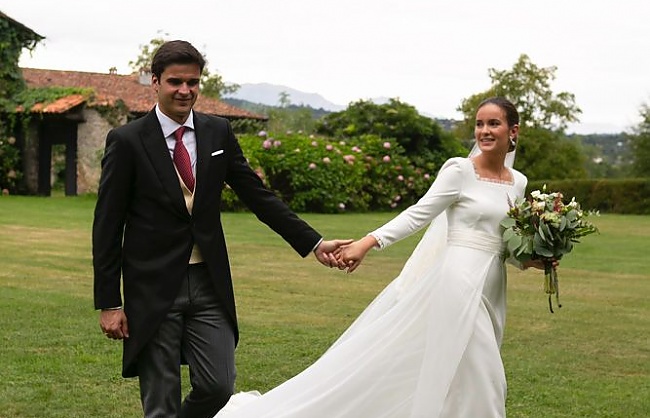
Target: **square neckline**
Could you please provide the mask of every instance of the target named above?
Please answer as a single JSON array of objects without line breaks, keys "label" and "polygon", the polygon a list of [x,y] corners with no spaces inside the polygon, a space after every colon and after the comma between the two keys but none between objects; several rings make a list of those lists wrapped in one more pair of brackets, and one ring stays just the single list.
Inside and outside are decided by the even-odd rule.
[{"label": "square neckline", "polygon": [[514,185],[514,181],[515,177],[513,172],[511,168],[505,167],[510,174],[512,180],[505,180],[493,179],[485,177],[480,176],[476,168],[474,161],[470,158],[468,158],[472,166],[473,171],[475,179],[482,182],[496,184],[511,186]]}]

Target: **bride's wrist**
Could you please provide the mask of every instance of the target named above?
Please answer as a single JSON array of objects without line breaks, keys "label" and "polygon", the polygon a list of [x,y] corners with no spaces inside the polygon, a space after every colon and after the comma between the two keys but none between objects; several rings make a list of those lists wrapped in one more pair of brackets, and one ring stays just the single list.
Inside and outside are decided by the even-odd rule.
[{"label": "bride's wrist", "polygon": [[372,235],[368,235],[363,238],[360,241],[365,251],[366,252],[373,248],[379,247],[377,239],[373,236]]}]

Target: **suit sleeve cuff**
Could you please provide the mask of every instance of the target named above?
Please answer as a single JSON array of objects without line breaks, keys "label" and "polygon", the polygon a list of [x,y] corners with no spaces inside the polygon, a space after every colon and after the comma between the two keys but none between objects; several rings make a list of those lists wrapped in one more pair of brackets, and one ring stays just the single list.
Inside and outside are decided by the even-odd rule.
[{"label": "suit sleeve cuff", "polygon": [[320,239],[315,245],[312,249],[312,252],[315,252],[316,250],[323,241],[323,238],[320,238]]}]

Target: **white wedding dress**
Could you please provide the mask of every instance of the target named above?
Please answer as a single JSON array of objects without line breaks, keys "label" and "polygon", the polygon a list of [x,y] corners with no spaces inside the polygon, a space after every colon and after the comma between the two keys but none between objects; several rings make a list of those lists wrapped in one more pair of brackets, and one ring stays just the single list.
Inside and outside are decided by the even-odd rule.
[{"label": "white wedding dress", "polygon": [[505,417],[506,382],[500,352],[506,309],[506,280],[500,224],[509,208],[508,202],[524,195],[527,178],[512,169],[513,183],[493,182],[478,178],[470,158],[452,158],[444,165],[432,186],[422,199],[372,234],[384,248],[432,223],[398,277],[388,285],[321,358],[301,373],[261,396],[255,392],[236,393],[216,418],[431,418],[435,417],[478,418]]}]

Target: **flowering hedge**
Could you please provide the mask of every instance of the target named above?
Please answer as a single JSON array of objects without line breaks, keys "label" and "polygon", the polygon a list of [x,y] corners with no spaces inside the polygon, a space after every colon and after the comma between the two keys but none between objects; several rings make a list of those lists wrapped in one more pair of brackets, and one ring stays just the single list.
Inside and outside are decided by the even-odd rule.
[{"label": "flowering hedge", "polygon": [[[411,204],[424,194],[430,185],[435,167],[415,167],[404,153],[404,149],[395,142],[371,135],[342,141],[330,138],[288,133],[283,135],[271,136],[261,131],[258,135],[244,135],[239,137],[240,144],[252,167],[269,187],[273,190],[295,211],[333,213],[347,211],[378,211],[402,208]],[[224,210],[236,210],[244,208],[232,191],[227,189],[224,195]]]},{"label": "flowering hedge", "polygon": [[19,151],[16,145],[16,139],[13,137],[9,137],[5,138],[0,135],[0,191],[3,195],[16,193],[17,186],[22,176],[22,174],[19,169],[20,163],[20,156]]}]

